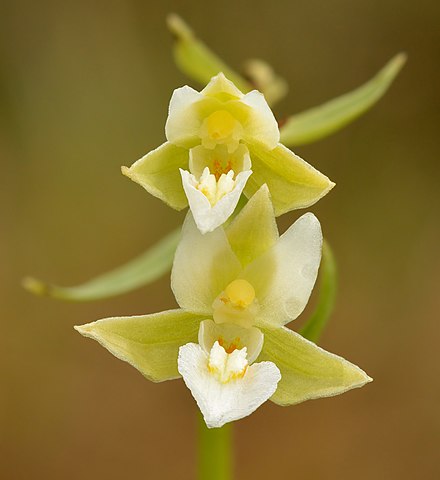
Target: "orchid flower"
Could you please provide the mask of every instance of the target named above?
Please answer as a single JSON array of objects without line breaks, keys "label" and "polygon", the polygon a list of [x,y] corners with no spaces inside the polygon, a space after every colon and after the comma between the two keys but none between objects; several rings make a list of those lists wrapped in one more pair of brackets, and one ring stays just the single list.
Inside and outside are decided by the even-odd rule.
[{"label": "orchid flower", "polygon": [[122,167],[123,173],[142,186],[149,192],[177,210],[181,210],[189,204],[195,223],[202,233],[210,232],[225,222],[235,209],[242,191],[249,199],[265,182],[269,187],[277,216],[294,209],[303,208],[315,203],[335,185],[331,181],[279,142],[280,136],[277,122],[263,95],[255,90],[244,94],[220,72],[200,93],[188,86],[176,89],[171,98],[165,130],[167,141],[137,161],[130,168]]},{"label": "orchid flower", "polygon": [[171,286],[180,309],[142,316],[109,318],[75,328],[83,335],[95,339],[117,357],[131,364],[150,380],[161,381],[182,377],[195,398],[209,427],[219,427],[228,422],[247,416],[268,399],[280,405],[289,405],[316,398],[332,396],[363,385],[372,380],[360,368],[340,357],[324,350],[284,325],[300,316],[307,303],[316,279],[321,257],[322,236],[319,221],[309,212],[298,219],[283,235],[279,236],[268,188],[263,185],[225,230],[221,227],[205,235],[200,233],[190,213],[186,218],[173,264]]}]

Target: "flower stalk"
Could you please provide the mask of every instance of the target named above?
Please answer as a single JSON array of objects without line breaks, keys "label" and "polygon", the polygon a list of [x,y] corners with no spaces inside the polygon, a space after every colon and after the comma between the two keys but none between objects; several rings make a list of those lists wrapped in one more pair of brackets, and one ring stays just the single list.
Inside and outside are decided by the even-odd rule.
[{"label": "flower stalk", "polygon": [[233,476],[232,472],[233,468],[232,443],[233,439],[232,424],[227,424],[220,428],[210,429],[206,426],[205,422],[201,414],[198,414],[198,480],[232,480]]}]

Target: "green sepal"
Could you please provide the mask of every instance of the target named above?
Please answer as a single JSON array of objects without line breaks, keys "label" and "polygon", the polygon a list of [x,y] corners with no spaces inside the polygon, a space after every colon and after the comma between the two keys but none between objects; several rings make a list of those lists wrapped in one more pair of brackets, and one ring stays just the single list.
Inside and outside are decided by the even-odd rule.
[{"label": "green sepal", "polygon": [[267,250],[275,244],[279,237],[269,192],[267,185],[263,185],[250,199],[245,208],[242,209],[226,229],[228,240],[234,252],[244,267],[260,256]]},{"label": "green sepal", "polygon": [[175,38],[174,49],[174,56],[177,66],[188,76],[203,85],[208,84],[211,79],[220,72],[224,73],[226,77],[234,83],[236,87],[244,93],[251,91],[253,87],[242,77],[227,65],[201,41],[196,37],[188,25],[177,14],[170,14],[167,19],[167,24],[169,29]]},{"label": "green sepal", "polygon": [[332,189],[335,184],[328,178],[283,145],[279,144],[276,148],[269,150],[259,143],[247,144],[251,155],[253,173],[247,182],[244,192],[249,199],[264,183],[268,185],[274,207],[275,215],[279,216],[292,210],[307,207],[315,203]]},{"label": "green sepal", "polygon": [[116,357],[127,362],[138,370],[148,379],[155,382],[159,382],[180,377],[177,368],[177,360],[179,347],[190,342],[197,342],[198,331],[200,322],[206,318],[180,310],[170,310],[154,314],[138,316],[108,318],[74,328],[84,336],[96,340]]},{"label": "green sepal", "polygon": [[177,229],[166,236],[155,245],[139,256],[120,267],[99,276],[80,285],[69,287],[62,287],[46,283],[32,277],[24,278],[23,283],[24,288],[36,295],[45,295],[61,300],[77,302],[95,301],[123,294],[153,282],[171,269],[174,256],[180,237],[180,229]]},{"label": "green sepal", "polygon": [[372,380],[365,372],[355,365],[340,357],[324,350],[295,332],[284,327],[273,329],[261,328],[265,336],[263,349],[257,361],[270,361],[276,364],[281,373],[281,378],[276,391],[271,400],[280,405],[285,406],[300,403],[307,400],[338,395],[351,389],[360,387]]},{"label": "green sepal", "polygon": [[314,311],[303,327],[300,331],[301,335],[307,339],[316,343],[323,331],[329,319],[334,307],[337,289],[337,268],[335,259],[332,251],[327,241],[323,240],[322,257],[319,273],[319,296],[317,305]]},{"label": "green sepal", "polygon": [[407,58],[403,52],[394,57],[369,81],[358,88],[348,93],[327,102],[321,105],[289,117],[287,121],[280,130],[281,142],[291,147],[310,143],[321,139],[335,132],[355,120],[369,109],[384,95],[405,63]]},{"label": "green sepal", "polygon": [[166,142],[154,150],[151,151],[128,168],[122,166],[122,173],[146,189],[149,193],[165,202],[169,206],[177,210],[181,210],[188,206],[188,202],[182,184],[181,176],[179,168],[188,170],[189,154],[187,149],[174,145],[169,142]]}]

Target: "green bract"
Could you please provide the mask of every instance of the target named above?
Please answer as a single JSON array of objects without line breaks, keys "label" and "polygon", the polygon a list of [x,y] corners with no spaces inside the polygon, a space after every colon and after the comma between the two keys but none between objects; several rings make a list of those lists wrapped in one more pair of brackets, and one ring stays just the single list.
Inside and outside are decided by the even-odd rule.
[{"label": "green bract", "polygon": [[400,53],[395,56],[370,80],[356,89],[341,96],[333,99],[323,104],[291,116],[286,121],[280,131],[282,140],[285,144],[293,146],[311,143],[334,133],[347,125],[369,110],[386,92],[406,62],[406,54]]},{"label": "green bract", "polygon": [[175,39],[173,51],[175,60],[179,68],[191,78],[203,85],[207,84],[212,77],[222,72],[242,91],[246,93],[250,91],[255,87],[263,93],[268,103],[272,105],[284,97],[288,89],[287,82],[275,73],[271,66],[262,60],[258,59],[251,59],[246,61],[243,68],[246,75],[250,82],[231,68],[217,55],[204,44],[201,40],[197,38],[192,30],[181,17],[175,14],[170,14],[167,19],[168,26]]},{"label": "green bract", "polygon": [[175,38],[174,51],[174,57],[177,64],[182,71],[202,85],[206,85],[212,77],[222,71],[241,91],[246,92],[252,90],[252,85],[232,69],[207,47],[204,43],[197,39],[190,27],[186,24],[182,18],[175,14],[170,14],[167,18],[167,23],[170,30]]},{"label": "green bract", "polygon": [[233,212],[242,191],[249,199],[262,184],[266,183],[271,193],[276,215],[312,205],[328,192],[334,185],[330,180],[288,149],[279,143],[280,136],[277,123],[263,95],[255,90],[244,94],[220,72],[200,93],[187,86],[175,90],[172,96],[165,130],[168,141],[136,162],[129,168],[123,167],[123,173],[141,185],[148,191],[175,209],[182,209],[189,203],[195,222],[202,233],[210,232],[225,222]]},{"label": "green bract", "polygon": [[161,239],[157,244],[151,247],[142,254],[116,269],[100,275],[80,285],[68,287],[53,285],[31,277],[26,277],[23,281],[23,286],[31,292],[37,295],[47,295],[61,300],[77,302],[84,302],[98,300],[126,293],[152,282],[167,272],[171,269],[174,253],[180,237],[180,230],[175,230]]},{"label": "green bract", "polygon": [[[322,237],[319,222],[312,214],[305,214],[280,237],[276,225],[268,189],[265,185],[251,199],[226,230],[220,228],[203,236],[197,229],[191,216],[186,219],[172,269],[172,288],[181,309],[151,315],[105,319],[76,328],[81,334],[95,339],[117,357],[130,363],[152,381],[161,381],[177,377],[178,348],[196,341],[199,330],[199,344],[208,343],[207,350],[215,342],[218,328],[253,329],[248,345],[240,345],[254,351],[261,351],[256,365],[274,364],[281,373],[281,381],[276,377],[276,371],[270,371],[275,386],[279,382],[271,400],[282,405],[294,404],[309,399],[336,395],[352,388],[359,387],[371,380],[362,370],[342,358],[327,352],[284,326],[303,312],[315,281],[320,261]],[[223,421],[207,412],[211,426],[219,426]],[[188,355],[202,355],[194,346]],[[200,389],[200,385],[185,379],[189,386]],[[258,347],[259,335],[264,336],[264,341]],[[202,322],[205,326],[202,335],[199,327]],[[219,353],[211,354],[215,360]],[[185,363],[181,370],[186,372]]]}]

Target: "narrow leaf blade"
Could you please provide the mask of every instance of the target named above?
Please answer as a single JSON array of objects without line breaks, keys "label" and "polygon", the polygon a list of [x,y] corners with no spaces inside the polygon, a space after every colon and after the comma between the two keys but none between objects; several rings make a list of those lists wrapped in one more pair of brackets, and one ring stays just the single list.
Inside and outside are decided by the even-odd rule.
[{"label": "narrow leaf blade", "polygon": [[322,105],[291,116],[280,130],[281,136],[281,142],[288,146],[296,146],[310,143],[321,139],[335,132],[351,122],[371,108],[387,91],[406,61],[405,53],[399,53],[388,62],[372,79],[358,88],[348,93],[327,102]]},{"label": "narrow leaf blade", "polygon": [[318,303],[315,310],[304,326],[300,331],[301,335],[307,339],[316,343],[323,331],[329,319],[334,307],[336,297],[337,285],[337,269],[335,259],[331,248],[328,243],[324,240],[323,244],[322,261],[319,274],[320,282],[320,287]]},{"label": "narrow leaf blade", "polygon": [[82,302],[98,300],[115,296],[131,291],[154,281],[171,269],[175,251],[180,237],[180,228],[169,234],[151,248],[144,253],[122,266],[88,281],[83,284],[71,287],[63,287],[50,284],[31,277],[25,278],[23,284],[24,288],[37,295],[47,295],[51,297],[67,301]]}]

